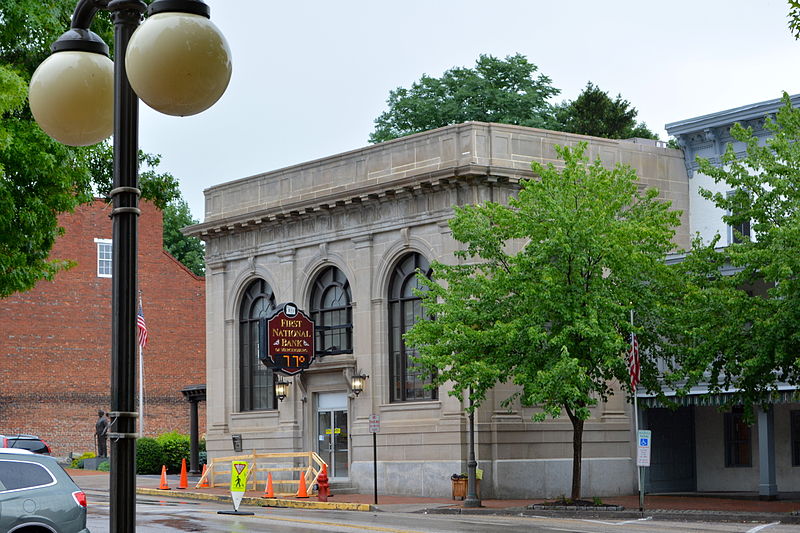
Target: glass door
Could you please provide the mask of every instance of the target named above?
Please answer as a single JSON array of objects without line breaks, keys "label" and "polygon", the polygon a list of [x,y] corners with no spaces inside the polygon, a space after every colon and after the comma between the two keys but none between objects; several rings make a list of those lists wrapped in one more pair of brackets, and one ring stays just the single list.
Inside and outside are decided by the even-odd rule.
[{"label": "glass door", "polygon": [[317,452],[328,465],[329,474],[330,478],[349,478],[349,451],[347,397],[345,393],[320,393],[317,397]]}]

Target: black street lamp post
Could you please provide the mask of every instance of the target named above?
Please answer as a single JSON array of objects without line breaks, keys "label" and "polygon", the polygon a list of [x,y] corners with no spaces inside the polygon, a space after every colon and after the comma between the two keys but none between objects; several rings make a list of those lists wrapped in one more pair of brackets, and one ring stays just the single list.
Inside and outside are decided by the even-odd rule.
[{"label": "black street lamp post", "polygon": [[[113,200],[111,404],[110,530],[116,533],[135,532],[135,470],[136,374],[135,370],[138,219],[139,214],[138,163],[138,98],[162,113],[183,116],[199,113],[214,104],[224,92],[231,75],[230,52],[223,36],[209,20],[209,7],[201,0],[156,0],[149,7],[141,0],[78,0],[70,27],[51,47],[53,53],[38,68],[31,79],[29,98],[32,113],[44,131],[61,143],[78,146],[94,144],[111,135],[113,122],[114,147],[113,188],[110,194]],[[114,62],[109,61],[107,44],[88,28],[98,11],[109,11],[114,25]],[[146,11],[149,19],[141,24]]]},{"label": "black street lamp post", "polygon": [[472,389],[469,390],[470,410],[468,417],[469,426],[468,457],[468,481],[467,494],[463,504],[467,508],[483,507],[481,501],[477,494],[476,488],[477,484],[476,476],[477,472],[477,462],[475,452],[475,423],[474,402],[472,396]]}]

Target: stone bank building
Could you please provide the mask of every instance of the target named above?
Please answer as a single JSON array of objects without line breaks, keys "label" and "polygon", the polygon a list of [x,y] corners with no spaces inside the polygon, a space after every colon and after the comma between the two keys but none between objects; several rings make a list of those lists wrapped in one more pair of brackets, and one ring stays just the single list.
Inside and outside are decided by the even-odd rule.
[{"label": "stone bank building", "polygon": [[[647,141],[617,141],[515,126],[474,122],[450,126],[215,186],[207,190],[205,221],[188,229],[207,244],[207,446],[210,458],[232,455],[232,435],[241,435],[243,450],[263,452],[316,451],[329,463],[332,478],[368,492],[372,487],[372,437],[367,426],[370,414],[380,415],[380,432],[377,436],[379,490],[384,493],[442,496],[450,495],[450,474],[463,472],[468,452],[464,406],[444,389],[431,390],[413,364],[413,354],[401,338],[420,314],[419,301],[414,295],[416,269],[427,270],[432,261],[453,262],[458,245],[447,227],[455,206],[488,201],[505,201],[523,179],[532,178],[531,161],[559,164],[554,146],[589,141],[588,155],[610,166],[620,162],[636,168],[642,187],[656,187],[683,215],[684,221],[675,238],[677,248],[689,246],[688,219],[689,185],[682,152]],[[559,495],[570,490],[572,429],[568,419],[532,423],[532,410],[518,406],[509,410],[500,405],[514,391],[510,385],[499,385],[477,412],[477,457],[483,470],[482,497],[504,498]],[[594,408],[584,430],[583,494],[601,496],[636,491],[631,409],[625,398],[619,395]],[[285,302],[293,302],[316,321],[316,360],[307,371],[292,377],[289,392],[282,402],[275,397],[276,375],[258,360],[258,322]],[[368,374],[364,391],[358,396],[349,388],[351,375]]]}]

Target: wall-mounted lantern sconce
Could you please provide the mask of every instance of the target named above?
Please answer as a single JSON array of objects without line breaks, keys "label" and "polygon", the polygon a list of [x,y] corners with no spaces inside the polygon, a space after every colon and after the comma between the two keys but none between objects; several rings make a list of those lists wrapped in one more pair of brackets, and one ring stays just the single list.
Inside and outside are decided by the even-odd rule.
[{"label": "wall-mounted lantern sconce", "polygon": [[351,377],[351,389],[353,393],[357,396],[363,391],[365,386],[365,381],[369,377],[362,372],[355,374]]},{"label": "wall-mounted lantern sconce", "polygon": [[241,434],[235,434],[231,435],[234,452],[242,452],[243,448],[242,443],[242,438]]},{"label": "wall-mounted lantern sconce", "polygon": [[286,381],[281,377],[279,377],[275,384],[275,392],[276,396],[281,402],[285,399],[288,394],[290,383],[292,382]]}]

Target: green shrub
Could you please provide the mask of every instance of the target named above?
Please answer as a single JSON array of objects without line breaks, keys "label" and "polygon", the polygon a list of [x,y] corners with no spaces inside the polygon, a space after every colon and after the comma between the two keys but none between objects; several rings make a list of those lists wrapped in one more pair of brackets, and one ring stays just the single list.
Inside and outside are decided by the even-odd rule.
[{"label": "green shrub", "polygon": [[100,463],[99,463],[96,470],[104,472],[109,472],[110,470],[110,465],[109,461],[104,461]]},{"label": "green shrub", "polygon": [[190,451],[190,439],[188,435],[180,434],[176,432],[171,432],[160,435],[156,438],[156,442],[161,446],[163,462],[166,466],[169,473],[179,473],[181,466],[181,460],[186,458],[188,467]]},{"label": "green shrub", "polygon": [[159,474],[161,471],[161,467],[164,462],[162,447],[155,439],[147,437],[137,439],[136,450],[136,470],[137,474]]},{"label": "green shrub", "polygon": [[71,468],[76,468],[80,469],[84,468],[84,460],[88,458],[93,458],[97,455],[93,452],[85,452],[78,457],[73,459],[71,463]]}]

